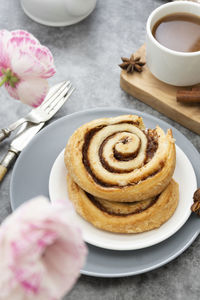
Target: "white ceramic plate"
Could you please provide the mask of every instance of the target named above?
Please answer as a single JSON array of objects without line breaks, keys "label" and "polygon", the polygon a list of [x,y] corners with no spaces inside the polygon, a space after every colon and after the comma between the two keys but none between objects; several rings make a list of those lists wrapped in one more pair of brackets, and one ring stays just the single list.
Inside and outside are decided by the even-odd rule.
[{"label": "white ceramic plate", "polygon": [[[173,178],[179,183],[180,198],[178,206],[175,212],[171,218],[159,228],[157,229],[142,233],[136,234],[119,234],[107,232],[96,228],[76,213],[75,214],[75,219],[77,223],[82,230],[84,240],[91,244],[102,248],[114,250],[132,250],[144,248],[154,245],[170,237],[182,227],[187,220],[191,213],[190,208],[193,201],[192,198],[193,194],[197,187],[196,177],[192,165],[187,157],[181,149],[176,145],[177,158],[176,167]],[[51,170],[49,182],[49,193],[51,201],[54,202],[60,199],[67,199],[68,197],[66,181],[66,177],[67,171],[64,162],[64,149],[56,159]]]}]

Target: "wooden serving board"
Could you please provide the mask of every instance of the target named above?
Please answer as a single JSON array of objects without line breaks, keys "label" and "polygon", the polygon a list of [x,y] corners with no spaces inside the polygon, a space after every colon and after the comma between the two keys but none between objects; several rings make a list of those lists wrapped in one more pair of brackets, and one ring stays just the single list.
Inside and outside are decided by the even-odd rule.
[{"label": "wooden serving board", "polygon": [[[200,104],[191,105],[180,103],[176,101],[176,94],[178,87],[172,86],[162,82],[155,78],[149,70],[145,64],[141,73],[135,72],[132,74],[127,74],[126,71],[122,70],[120,78],[120,82],[121,88],[131,95],[147,104],[151,106],[158,111],[198,134],[200,134]],[[135,52],[136,56],[141,56],[141,60],[145,61],[145,44],[136,53]]]}]

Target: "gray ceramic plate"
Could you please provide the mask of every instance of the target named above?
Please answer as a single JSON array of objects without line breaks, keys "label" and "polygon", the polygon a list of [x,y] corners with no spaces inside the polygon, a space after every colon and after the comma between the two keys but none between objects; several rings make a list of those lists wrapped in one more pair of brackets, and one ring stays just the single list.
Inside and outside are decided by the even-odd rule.
[{"label": "gray ceramic plate", "polygon": [[[153,128],[158,124],[165,130],[173,126],[167,123],[147,114],[134,110],[110,108],[100,108],[80,112],[67,116],[56,121],[40,132],[25,149],[16,162],[12,175],[10,192],[12,209],[16,209],[21,204],[31,198],[42,194],[48,196],[48,191],[49,175],[53,164],[58,155],[65,146],[70,135],[81,125],[93,119],[104,117],[108,117],[126,114],[136,114],[142,116],[147,127]],[[178,232],[168,239],[161,243],[151,247],[139,250],[129,251],[117,251],[107,250],[89,245],[89,253],[87,261],[81,273],[92,276],[105,277],[118,277],[134,275],[152,270],[161,266],[172,260],[186,250],[199,234],[200,230],[200,219],[192,214],[187,222]],[[200,186],[200,155],[191,143],[178,131],[174,128],[172,128],[177,145],[183,150],[190,160],[195,171],[198,182],[198,186]]]}]

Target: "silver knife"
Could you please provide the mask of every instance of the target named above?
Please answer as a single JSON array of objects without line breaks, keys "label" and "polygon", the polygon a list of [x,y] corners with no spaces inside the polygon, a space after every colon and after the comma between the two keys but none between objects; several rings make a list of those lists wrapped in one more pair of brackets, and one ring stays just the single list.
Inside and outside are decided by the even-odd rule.
[{"label": "silver knife", "polygon": [[17,135],[13,140],[10,145],[9,149],[7,153],[1,161],[0,164],[0,182],[2,181],[8,170],[12,165],[20,153],[27,145],[32,139],[39,131],[44,125],[45,124],[44,122],[37,125],[33,125],[25,124],[19,130]]}]

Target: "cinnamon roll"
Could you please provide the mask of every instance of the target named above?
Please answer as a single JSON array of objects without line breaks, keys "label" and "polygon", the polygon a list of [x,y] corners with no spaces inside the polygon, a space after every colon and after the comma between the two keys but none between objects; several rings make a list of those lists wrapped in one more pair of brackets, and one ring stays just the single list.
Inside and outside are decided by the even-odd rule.
[{"label": "cinnamon roll", "polygon": [[172,179],[166,188],[158,195],[149,199],[137,202],[123,202],[113,202],[93,196],[94,195],[89,194],[79,187],[73,180],[69,174],[67,177],[68,190],[69,198],[73,203],[77,212],[86,220],[91,223],[97,228],[116,233],[138,233],[148,231],[159,227],[172,216],[177,206],[179,195],[178,184]]},{"label": "cinnamon roll", "polygon": [[66,166],[70,175],[79,186],[88,193],[96,197],[116,202],[130,202],[146,200],[159,194],[164,190],[171,180],[175,166],[176,157],[174,140],[170,128],[166,133],[158,126],[154,129],[150,129],[146,130],[141,117],[130,115],[123,115],[118,117],[97,119],[86,124],[77,129],[70,138],[66,147],[64,157]]}]

